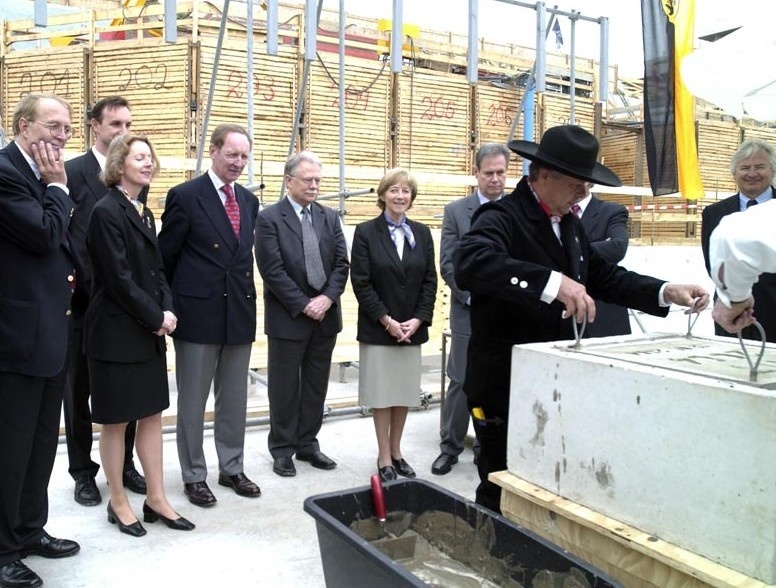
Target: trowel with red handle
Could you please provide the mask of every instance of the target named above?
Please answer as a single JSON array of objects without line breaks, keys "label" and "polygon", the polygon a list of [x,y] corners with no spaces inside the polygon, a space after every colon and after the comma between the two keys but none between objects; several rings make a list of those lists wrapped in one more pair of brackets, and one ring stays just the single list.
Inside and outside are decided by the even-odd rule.
[{"label": "trowel with red handle", "polygon": [[379,549],[393,560],[406,559],[414,557],[415,547],[417,540],[417,533],[409,529],[405,531],[398,537],[387,529],[387,515],[382,483],[378,474],[371,476],[371,492],[374,511],[382,532],[382,537],[373,542],[373,545]]}]

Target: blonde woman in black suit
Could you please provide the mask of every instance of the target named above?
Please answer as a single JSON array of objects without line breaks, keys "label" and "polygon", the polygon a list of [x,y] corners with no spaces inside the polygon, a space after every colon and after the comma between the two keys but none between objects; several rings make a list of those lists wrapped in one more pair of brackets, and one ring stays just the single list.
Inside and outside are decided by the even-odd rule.
[{"label": "blonde woman in black suit", "polygon": [[429,340],[428,329],[432,322],[437,285],[434,248],[430,230],[424,224],[406,219],[406,215],[417,195],[417,182],[406,170],[396,168],[388,171],[379,183],[377,205],[383,212],[375,219],[362,223],[356,227],[351,254],[351,282],[359,305],[357,335],[360,346],[359,400],[361,405],[372,408],[378,447],[377,467],[382,480],[396,479],[397,475],[415,478],[415,472],[402,456],[401,441],[409,406],[418,406],[420,402],[421,345]]},{"label": "blonde woman in black suit", "polygon": [[110,487],[110,500],[107,505],[108,521],[118,525],[121,532],[137,537],[145,535],[146,531],[134,515],[123,485],[124,436],[128,421],[137,420],[136,448],[147,481],[147,499],[143,504],[144,521],[152,523],[160,519],[171,529],[190,530],[195,526],[176,512],[168,501],[163,489],[161,412],[170,405],[167,376],[165,335],[175,331],[176,318],[172,311],[172,296],[165,277],[157,242],[153,215],[138,199],[141,191],[158,171],[160,165],[148,138],[136,135],[126,135],[114,139],[109,148],[102,177],[109,190],[95,205],[87,228],[87,245],[93,270],[92,296],[85,319],[85,350],[89,366],[93,421],[102,424],[99,447],[103,468]]}]

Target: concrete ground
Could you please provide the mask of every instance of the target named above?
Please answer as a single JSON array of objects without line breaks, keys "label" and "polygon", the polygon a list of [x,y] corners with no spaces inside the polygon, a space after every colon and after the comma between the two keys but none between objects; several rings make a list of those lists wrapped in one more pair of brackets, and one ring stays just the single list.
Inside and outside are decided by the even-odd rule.
[{"label": "concrete ground", "polygon": [[[319,436],[322,450],[339,463],[334,471],[322,471],[298,461],[296,478],[281,478],[272,472],[272,461],[267,449],[268,425],[250,426],[246,434],[245,473],[262,488],[262,496],[255,499],[239,497],[230,489],[217,485],[217,465],[212,432],[207,430],[204,443],[209,469],[208,482],[219,502],[209,510],[190,505],[183,493],[174,434],[164,434],[165,487],[174,507],[198,526],[193,532],[172,531],[161,523],[145,524],[148,534],[140,539],[123,534],[106,520],[108,488],[101,471],[96,479],[103,494],[103,504],[84,508],[73,500],[73,480],[69,477],[66,445],[60,444],[49,489],[50,515],[46,530],[54,536],[78,540],[82,551],[74,557],[56,561],[31,556],[24,561],[43,578],[45,585],[64,588],[104,586],[108,587],[209,586],[316,587],[325,586],[314,519],[303,511],[303,501],[309,496],[370,485],[370,476],[376,473],[376,444],[371,416],[327,416]],[[450,474],[441,477],[430,474],[431,464],[438,454],[440,405],[432,403],[428,408],[410,412],[404,435],[403,454],[419,475],[471,500],[479,479],[468,447]],[[339,368],[333,370],[328,401],[333,406],[352,405],[357,395],[357,371],[352,367],[345,370],[345,383],[340,382]],[[440,356],[425,358],[422,390],[438,400],[440,388]],[[249,414],[259,420],[266,409],[266,389],[260,382],[250,385]],[[136,514],[142,515],[143,496],[129,493]],[[171,408],[164,413],[166,423],[174,419],[175,389],[171,391]],[[96,441],[92,456],[99,463]]]}]

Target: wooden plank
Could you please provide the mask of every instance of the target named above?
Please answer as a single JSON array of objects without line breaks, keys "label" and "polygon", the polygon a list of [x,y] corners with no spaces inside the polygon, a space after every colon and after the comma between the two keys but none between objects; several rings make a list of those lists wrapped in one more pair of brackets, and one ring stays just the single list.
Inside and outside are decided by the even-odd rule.
[{"label": "wooden plank", "polygon": [[42,50],[10,52],[4,58],[3,66],[5,71],[2,92],[2,119],[8,122],[6,129],[10,137],[12,133],[11,124],[13,110],[24,95],[32,93],[54,94],[66,100],[71,105],[73,113],[72,119],[74,134],[68,142],[66,148],[68,153],[82,151],[84,143],[84,129],[79,123],[79,113],[84,111],[85,78],[84,73],[84,63],[85,59],[84,48],[76,46]]},{"label": "wooden plank", "polygon": [[691,588],[707,586],[717,587],[766,588],[766,584],[762,582],[627,525],[527,482],[506,471],[491,474],[490,479],[502,488],[501,511],[509,518],[605,571],[628,587]]}]

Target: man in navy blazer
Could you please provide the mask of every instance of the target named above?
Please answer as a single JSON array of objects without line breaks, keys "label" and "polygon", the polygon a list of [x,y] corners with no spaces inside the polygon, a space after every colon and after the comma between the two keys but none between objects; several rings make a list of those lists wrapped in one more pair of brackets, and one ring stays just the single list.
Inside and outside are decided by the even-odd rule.
[{"label": "man in navy blazer", "polygon": [[[475,193],[447,204],[444,209],[441,238],[440,257],[440,272],[451,293],[450,310],[451,340],[446,372],[450,381],[441,411],[440,444],[440,455],[432,462],[431,473],[437,475],[446,475],[458,461],[458,455],[463,451],[470,418],[463,384],[466,372],[467,351],[470,334],[470,292],[459,287],[455,281],[453,260],[459,241],[469,230],[472,216],[481,204],[500,199],[504,194],[510,152],[505,145],[497,143],[484,143],[475,154],[474,176],[477,181],[477,189]],[[479,452],[479,444],[475,441],[473,448],[475,459]]]},{"label": "man in navy blazer", "polygon": [[[628,245],[628,232],[627,228],[628,212],[623,205],[613,202],[602,201],[590,192],[593,183],[585,182],[585,197],[576,205],[579,207],[577,215],[581,219],[587,237],[593,250],[610,263],[618,264],[625,256]],[[628,308],[596,299],[596,319],[594,323],[586,324],[584,336],[589,337],[603,337],[630,334],[631,330]]]},{"label": "man in navy blazer", "polygon": [[71,109],[68,103],[55,96],[29,94],[20,101],[13,113],[14,141],[0,151],[0,586],[31,587],[42,585],[42,579],[20,560],[29,555],[58,558],[74,555],[81,549],[75,541],[50,537],[44,529],[48,516],[47,489],[56,454],[71,321],[71,295],[76,277],[72,258],[66,240],[66,231],[74,205],[69,194],[62,150],[71,134]]},{"label": "man in navy blazer", "polygon": [[212,133],[210,144],[211,169],[199,177],[174,187],[168,193],[162,218],[159,244],[171,288],[178,321],[173,337],[176,355],[176,378],[178,390],[177,425],[177,447],[185,493],[191,503],[200,506],[213,506],[217,501],[206,481],[207,467],[203,449],[203,431],[205,407],[212,383],[215,397],[215,443],[219,466],[218,484],[232,488],[239,496],[258,497],[261,490],[243,471],[247,385],[251,349],[256,329],[256,296],[253,272],[254,225],[259,206],[256,196],[236,182],[251,156],[252,142],[243,126],[221,123]]},{"label": "man in navy blazer", "polygon": [[[317,435],[321,426],[334,346],[342,325],[340,301],[349,273],[347,246],[337,212],[316,202],[321,182],[321,162],[314,153],[304,151],[290,158],[284,167],[287,196],[258,214],[256,228],[256,260],[264,284],[265,332],[268,338],[268,390],[270,409],[269,449],[273,459],[273,471],[279,476],[293,476],[297,473],[291,456],[326,471],[335,468],[337,463],[320,451]],[[303,214],[309,214],[319,255],[318,267],[322,266],[323,283],[314,288],[308,281],[302,223]]]},{"label": "man in navy blazer", "polygon": [[[92,107],[89,124],[94,136],[94,145],[85,153],[68,161],[65,165],[71,197],[75,203],[75,210],[68,229],[68,238],[74,257],[78,277],[72,303],[73,317],[73,334],[70,347],[70,362],[64,396],[64,415],[69,464],[69,472],[75,481],[74,500],[85,507],[101,503],[101,495],[94,479],[100,466],[91,459],[93,434],[91,408],[89,403],[90,393],[88,364],[83,349],[83,322],[90,299],[92,280],[92,267],[86,244],[86,230],[93,206],[109,191],[100,177],[111,140],[117,136],[126,135],[130,130],[132,119],[129,102],[121,96],[110,96],[99,100]],[[145,480],[135,467],[133,454],[136,424],[133,420],[127,425],[125,439],[124,486],[137,493],[146,494]],[[145,202],[146,188],[140,198]]]},{"label": "man in navy blazer", "polygon": [[[742,143],[731,160],[731,172],[739,190],[738,193],[704,208],[702,215],[701,243],[707,272],[711,273],[709,247],[711,235],[723,217],[728,215],[771,200],[776,196],[776,188],[772,187],[776,170],[776,153],[771,145],[761,140],[749,140]],[[754,313],[765,332],[767,342],[776,342],[776,273],[762,273],[752,289],[755,304]],[[742,331],[742,337],[749,339],[760,340],[760,335],[754,326],[747,326]],[[715,322],[715,334],[719,336],[734,336],[719,325]]]}]

